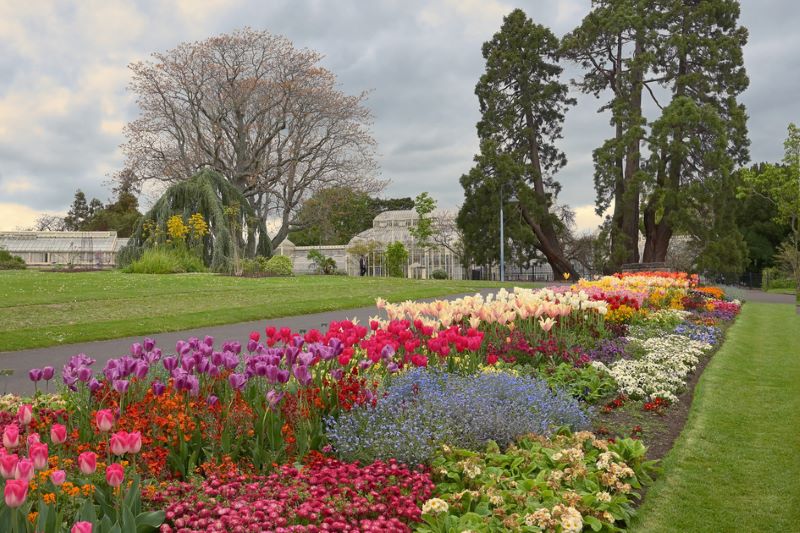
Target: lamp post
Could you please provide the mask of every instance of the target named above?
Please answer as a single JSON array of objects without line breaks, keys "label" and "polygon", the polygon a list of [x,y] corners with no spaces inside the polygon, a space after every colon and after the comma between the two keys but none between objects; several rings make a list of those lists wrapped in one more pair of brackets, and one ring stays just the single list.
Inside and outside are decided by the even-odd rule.
[{"label": "lamp post", "polygon": [[505,281],[504,240],[504,213],[503,190],[503,185],[501,185],[500,190],[500,259],[499,274],[501,282]]}]

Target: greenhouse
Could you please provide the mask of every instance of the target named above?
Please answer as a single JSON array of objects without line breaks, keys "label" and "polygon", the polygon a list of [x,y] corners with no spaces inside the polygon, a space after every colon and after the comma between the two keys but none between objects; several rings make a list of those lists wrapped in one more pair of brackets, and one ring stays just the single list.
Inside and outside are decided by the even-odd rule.
[{"label": "greenhouse", "polygon": [[14,255],[22,258],[28,266],[45,266],[66,265],[103,268],[115,266],[117,253],[126,244],[127,239],[117,237],[117,233],[113,231],[17,231],[13,232],[0,232],[0,247]]}]

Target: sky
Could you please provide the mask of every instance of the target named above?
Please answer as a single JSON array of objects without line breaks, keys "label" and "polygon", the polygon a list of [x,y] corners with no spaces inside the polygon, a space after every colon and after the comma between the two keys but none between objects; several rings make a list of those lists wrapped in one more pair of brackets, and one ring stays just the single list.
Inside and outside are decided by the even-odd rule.
[{"label": "sky", "polygon": [[[391,180],[385,196],[414,196],[426,190],[445,208],[455,208],[464,200],[458,178],[469,169],[478,146],[475,125],[479,117],[474,87],[484,68],[480,46],[499,29],[503,16],[518,7],[560,36],[574,28],[589,11],[589,0],[176,0],[127,1],[107,0],[3,0],[0,4],[0,231],[29,226],[39,213],[65,214],[77,189],[105,201],[110,195],[109,175],[122,167],[122,127],[138,115],[134,99],[126,88],[130,78],[128,64],[185,43],[247,26],[286,36],[299,48],[308,47],[324,54],[323,64],[337,75],[343,91],[354,94],[369,90],[382,177]],[[748,108],[752,161],[779,161],[788,122],[800,120],[800,36],[800,2],[793,0],[742,0],[741,23],[751,31],[744,62],[752,83],[740,99]],[[578,105],[567,114],[561,146],[569,162],[557,176],[563,186],[559,200],[575,208],[578,230],[591,230],[600,220],[594,213],[591,152],[612,134],[607,115],[596,113],[601,101],[577,93]],[[564,82],[579,75],[577,68],[565,64]]]}]

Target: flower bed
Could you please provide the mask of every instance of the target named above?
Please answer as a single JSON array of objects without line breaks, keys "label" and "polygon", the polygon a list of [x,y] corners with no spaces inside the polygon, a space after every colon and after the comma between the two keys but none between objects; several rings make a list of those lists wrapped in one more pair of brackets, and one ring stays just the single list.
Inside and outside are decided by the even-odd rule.
[{"label": "flower bed", "polygon": [[[523,530],[572,531],[623,528],[632,512],[636,490],[647,477],[643,443],[616,434],[611,440],[585,432],[602,414],[635,404],[656,418],[673,404],[700,360],[710,355],[741,306],[715,287],[698,287],[696,278],[683,274],[641,273],[607,277],[556,289],[500,291],[494,296],[422,303],[378,304],[385,314],[362,325],[349,321],[333,322],[327,331],[296,332],[270,326],[241,342],[191,338],[168,350],[147,339],[100,369],[83,353],[68,360],[61,371],[62,390],[56,396],[38,392],[34,399],[0,398],[3,441],[0,463],[5,499],[0,516],[21,531],[110,530],[215,531],[374,531]],[[51,367],[31,370],[30,379],[48,391],[56,372]],[[630,434],[640,439],[641,427]]]}]

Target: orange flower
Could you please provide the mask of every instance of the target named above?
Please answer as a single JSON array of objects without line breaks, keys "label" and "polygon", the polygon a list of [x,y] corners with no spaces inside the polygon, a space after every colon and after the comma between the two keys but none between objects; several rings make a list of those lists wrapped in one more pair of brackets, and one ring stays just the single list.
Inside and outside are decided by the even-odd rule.
[{"label": "orange flower", "polygon": [[48,494],[44,494],[43,499],[44,503],[51,505],[55,503],[56,499],[56,498],[55,494],[51,493],[46,493]]}]

